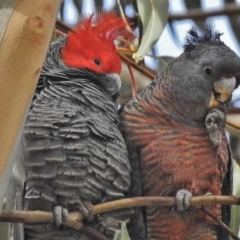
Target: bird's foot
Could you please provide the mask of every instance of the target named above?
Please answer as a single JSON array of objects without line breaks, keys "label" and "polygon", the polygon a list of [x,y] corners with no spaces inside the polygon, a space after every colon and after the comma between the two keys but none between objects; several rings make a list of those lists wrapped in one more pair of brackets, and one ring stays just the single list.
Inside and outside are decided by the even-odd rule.
[{"label": "bird's foot", "polygon": [[60,226],[66,219],[68,215],[68,211],[67,209],[62,207],[63,206],[55,206],[54,209],[54,214],[57,227],[58,226]]},{"label": "bird's foot", "polygon": [[94,217],[93,206],[91,202],[89,201],[84,201],[78,200],[78,202],[76,204],[76,209],[80,211],[85,217],[88,221],[92,221]]},{"label": "bird's foot", "polygon": [[225,124],[225,114],[221,111],[218,109],[212,109],[208,114],[205,120],[205,124],[207,129],[209,133],[210,138],[214,146],[214,148],[216,148],[220,145],[221,141],[221,134],[218,129],[219,124],[220,125],[224,126]]},{"label": "bird's foot", "polygon": [[179,191],[178,189],[176,196],[175,196],[177,208],[178,211],[183,211],[187,209],[190,205],[190,200],[192,196],[192,193],[189,191],[185,189],[180,189]]}]

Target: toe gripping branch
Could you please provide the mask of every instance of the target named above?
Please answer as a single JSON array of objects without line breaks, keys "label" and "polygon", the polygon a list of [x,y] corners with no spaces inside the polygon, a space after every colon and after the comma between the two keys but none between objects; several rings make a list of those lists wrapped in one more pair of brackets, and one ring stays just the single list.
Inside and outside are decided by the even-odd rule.
[{"label": "toe gripping branch", "polygon": [[186,189],[181,189],[179,190],[178,190],[175,198],[176,200],[177,209],[178,211],[182,211],[186,210],[190,206],[190,202],[192,195],[192,193]]},{"label": "toe gripping branch", "polygon": [[[87,225],[88,224],[82,224],[80,231],[92,239],[101,240],[110,240],[92,227]],[[56,223],[56,224],[58,227],[64,222],[65,222],[68,216],[68,212],[69,213],[67,209],[61,206],[55,206],[53,211]],[[82,213],[83,213],[86,218],[90,221],[93,220],[94,215],[93,211],[93,207],[91,203],[89,202],[84,202],[84,205],[80,200],[77,205],[77,209]]]},{"label": "toe gripping branch", "polygon": [[61,222],[64,222],[68,215],[68,211],[67,209],[62,207],[63,206],[55,206],[54,209],[54,214],[56,222],[56,225],[59,226],[63,223]]}]

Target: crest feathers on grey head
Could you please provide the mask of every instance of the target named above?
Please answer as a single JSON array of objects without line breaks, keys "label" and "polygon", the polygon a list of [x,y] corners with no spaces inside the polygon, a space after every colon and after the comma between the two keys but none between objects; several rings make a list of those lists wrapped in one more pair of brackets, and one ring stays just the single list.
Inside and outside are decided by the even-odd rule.
[{"label": "crest feathers on grey head", "polygon": [[194,49],[196,45],[201,43],[202,44],[220,45],[224,45],[224,43],[220,38],[223,33],[218,32],[220,31],[214,30],[214,24],[212,23],[208,23],[210,24],[206,24],[202,33],[198,32],[197,28],[196,27],[192,27],[187,33],[184,46],[184,51],[190,51]]}]

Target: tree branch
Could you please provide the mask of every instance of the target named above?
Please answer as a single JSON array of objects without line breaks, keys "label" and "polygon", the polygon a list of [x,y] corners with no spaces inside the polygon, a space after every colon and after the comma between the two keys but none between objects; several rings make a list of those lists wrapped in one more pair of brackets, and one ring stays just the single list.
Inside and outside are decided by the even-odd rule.
[{"label": "tree branch", "polygon": [[191,19],[204,19],[208,17],[218,16],[223,15],[235,15],[240,14],[240,6],[239,6],[235,4],[226,4],[224,8],[217,10],[208,11],[204,11],[201,9],[196,9],[188,10],[186,13],[182,14],[169,14],[168,19],[168,21],[180,20]]},{"label": "tree branch", "polygon": [[240,238],[227,226],[215,215],[209,210],[206,207],[202,206],[204,207],[200,208],[205,214],[209,216],[221,227],[227,232],[228,232],[228,233],[232,238],[236,240],[240,240]]},{"label": "tree branch", "polygon": [[127,65],[131,79],[132,89],[132,97],[133,97],[137,94],[136,87],[136,83],[133,73],[131,66],[127,64]]},{"label": "tree branch", "polygon": [[68,33],[68,31],[74,32],[75,31],[74,28],[71,27],[67,24],[59,19],[57,19],[56,22],[56,27],[62,29],[60,30],[64,30],[64,33]]},{"label": "tree branch", "polygon": [[[102,213],[130,207],[151,206],[176,206],[175,197],[136,197],[134,198],[129,198],[108,202],[100,204],[93,206],[93,210],[94,214],[98,214]],[[0,216],[0,221],[5,222],[17,222],[28,223],[45,222],[49,222],[54,221],[54,216],[51,212],[35,211],[11,211],[3,210]],[[207,196],[206,195],[202,196],[198,196],[194,197],[190,200],[190,206],[194,206],[197,207],[208,204],[217,204],[236,205],[240,205],[240,198],[233,196],[219,196],[211,195]],[[70,212],[66,220],[63,224],[67,226],[79,230],[82,226],[82,221],[85,217],[79,212]]]}]

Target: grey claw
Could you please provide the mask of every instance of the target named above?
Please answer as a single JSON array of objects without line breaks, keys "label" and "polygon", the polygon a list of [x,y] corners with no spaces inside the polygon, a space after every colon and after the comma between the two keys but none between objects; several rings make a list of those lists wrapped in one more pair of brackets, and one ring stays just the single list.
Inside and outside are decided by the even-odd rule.
[{"label": "grey claw", "polygon": [[85,216],[88,221],[92,221],[94,218],[93,206],[91,202],[88,201],[84,201],[78,200],[78,202],[76,206],[76,210],[77,209]]},{"label": "grey claw", "polygon": [[192,196],[192,193],[189,191],[185,189],[180,189],[179,191],[178,189],[175,199],[176,199],[177,209],[179,211],[183,211],[187,209],[190,205],[190,200]]},{"label": "grey claw", "polygon": [[65,221],[67,217],[69,212],[68,211],[66,208],[62,208],[62,209],[63,223]]},{"label": "grey claw", "polygon": [[60,226],[66,219],[68,215],[68,211],[67,209],[62,207],[63,206],[55,206],[54,209],[54,214],[57,227],[58,226]]}]

